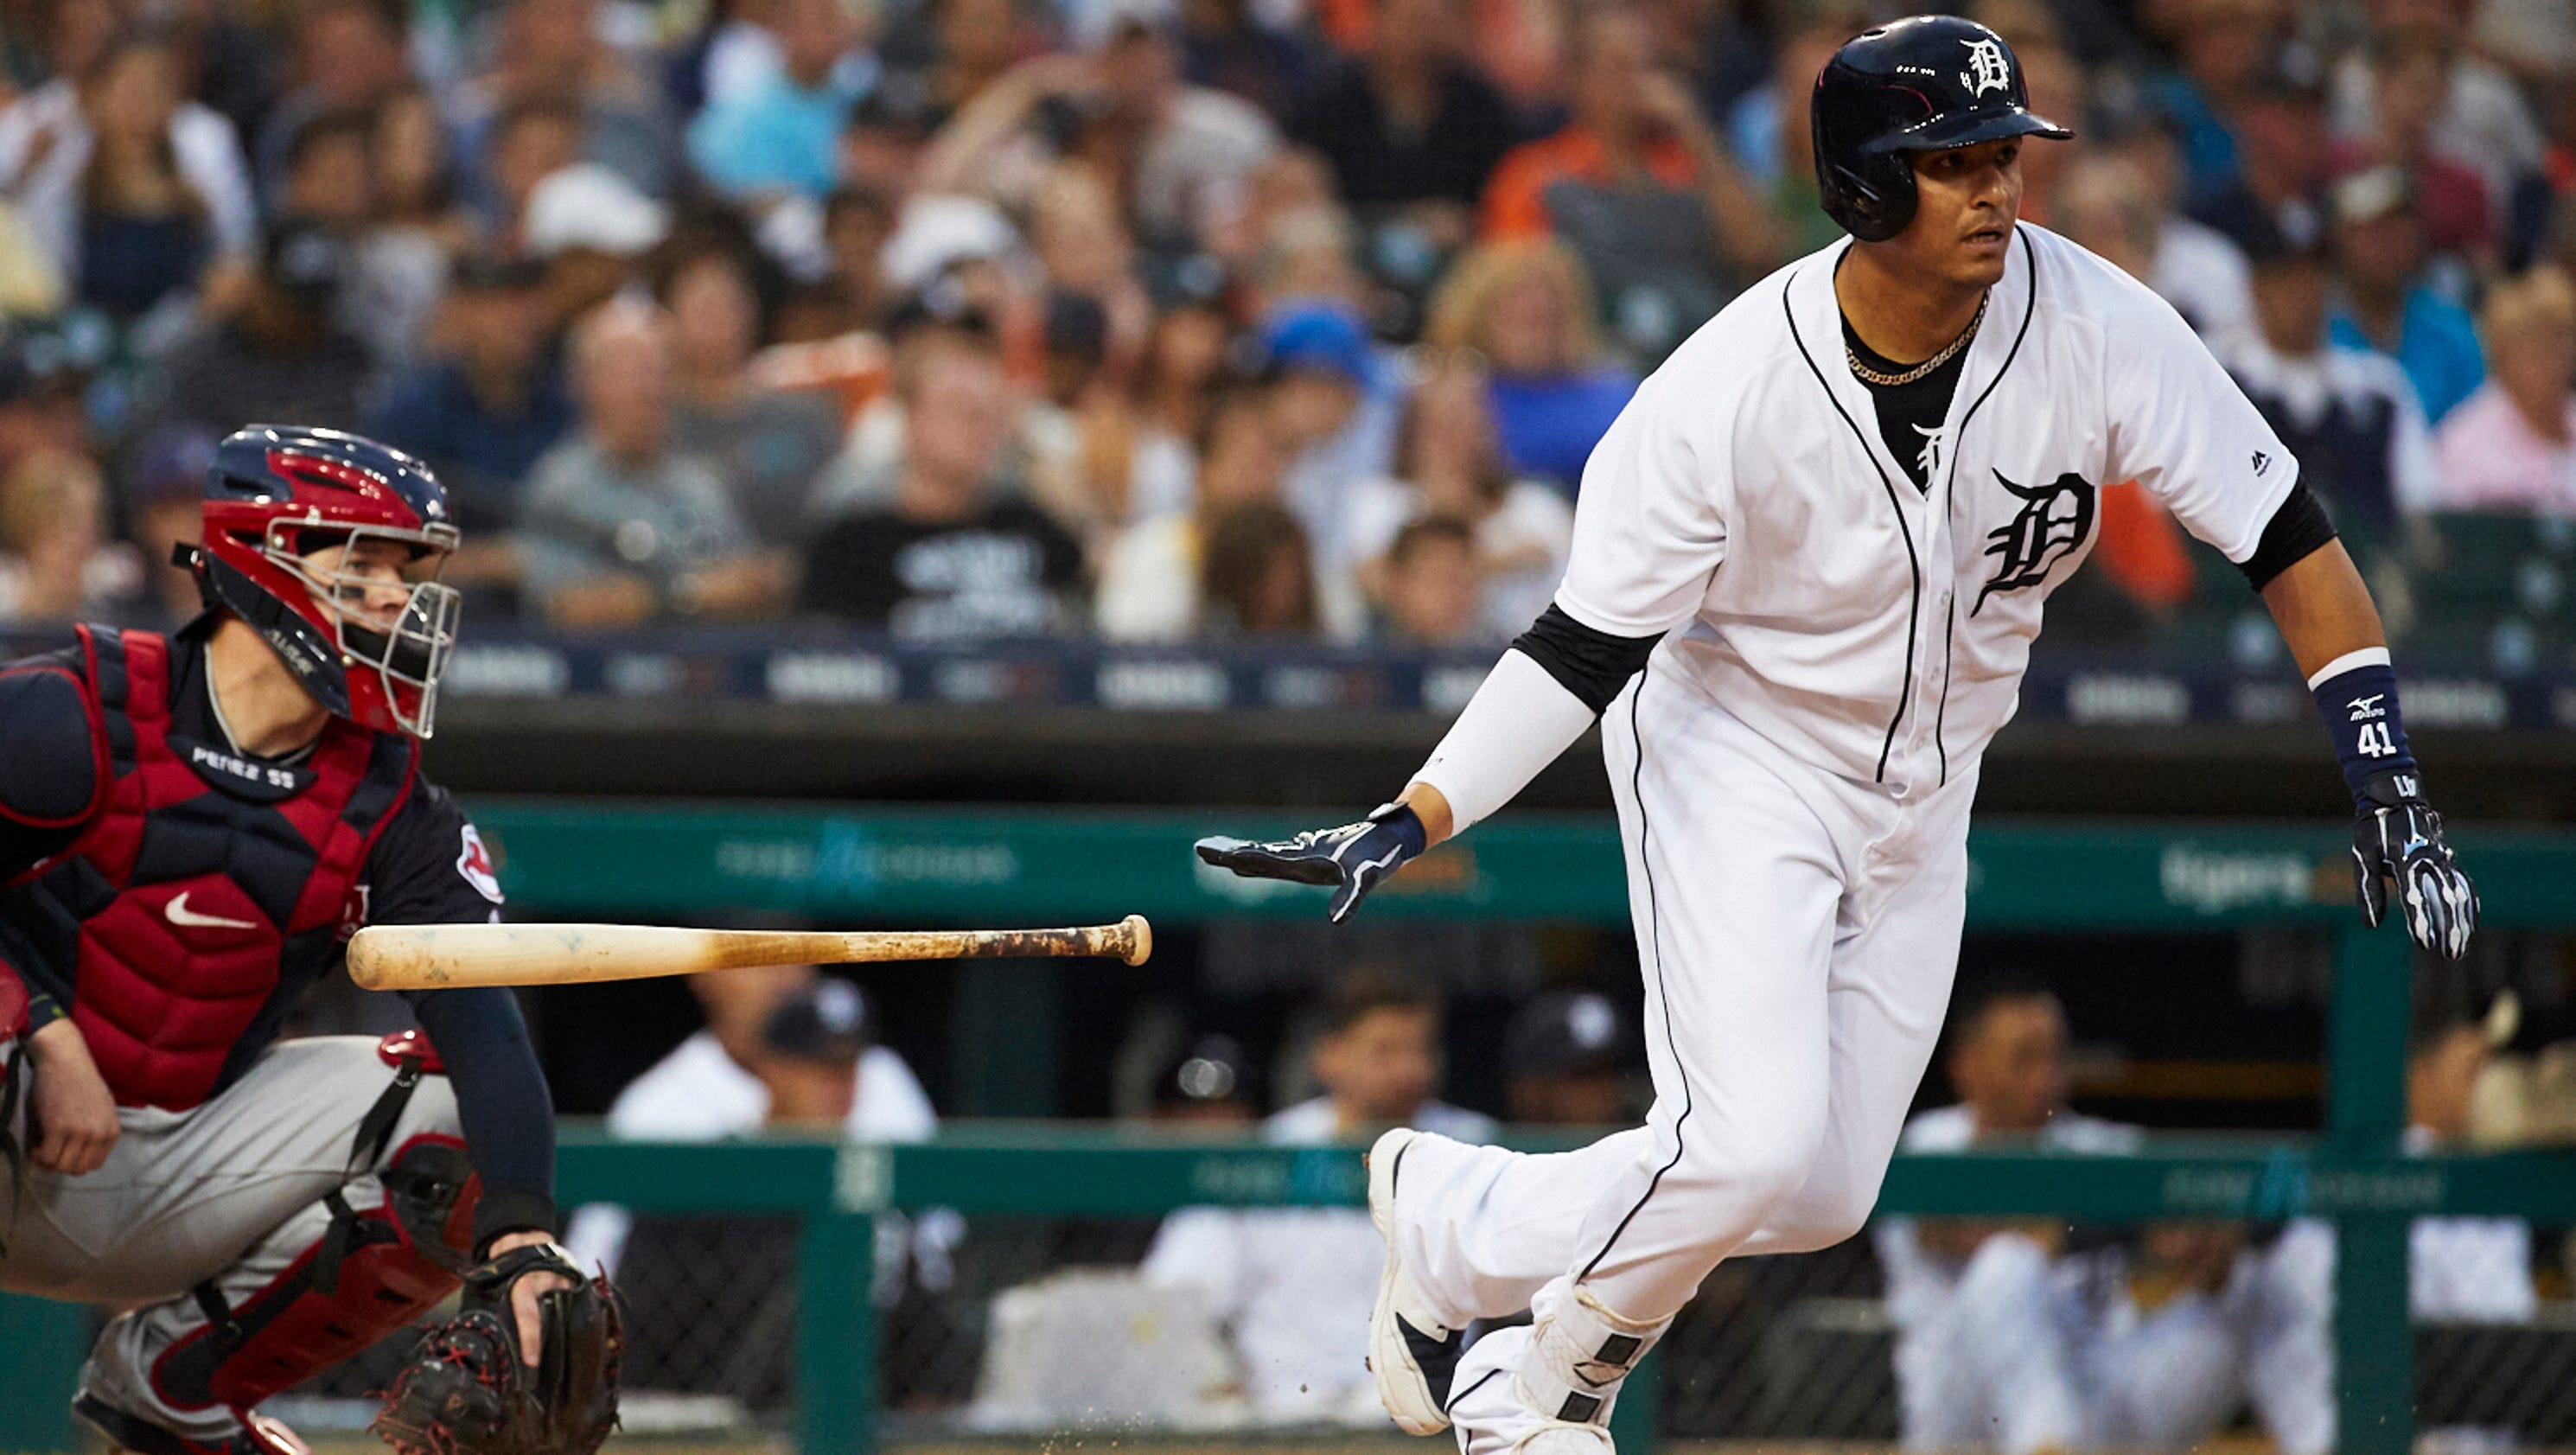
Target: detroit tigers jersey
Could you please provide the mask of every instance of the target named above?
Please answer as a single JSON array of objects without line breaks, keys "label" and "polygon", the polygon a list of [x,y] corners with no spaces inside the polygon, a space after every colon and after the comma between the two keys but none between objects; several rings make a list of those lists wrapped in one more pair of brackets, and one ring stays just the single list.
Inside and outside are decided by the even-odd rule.
[{"label": "detroit tigers jersey", "polygon": [[1572,558],[1556,602],[1580,623],[1629,638],[1668,633],[1654,663],[1806,762],[1912,800],[1956,775],[2012,716],[2046,595],[2074,572],[2097,539],[2099,487],[2134,479],[2230,561],[2245,561],[2296,479],[2298,464],[2174,310],[2146,287],[2077,245],[2024,222],[2009,249],[1920,491],[1886,451],[1867,389],[1846,366],[1833,276],[1848,240],[1797,261],[1737,297],[1650,377],[1595,450],[1583,477]]}]

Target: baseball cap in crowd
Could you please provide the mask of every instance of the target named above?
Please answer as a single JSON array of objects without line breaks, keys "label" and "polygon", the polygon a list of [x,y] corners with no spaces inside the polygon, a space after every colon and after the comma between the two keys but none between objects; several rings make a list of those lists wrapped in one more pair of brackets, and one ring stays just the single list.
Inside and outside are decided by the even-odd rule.
[{"label": "baseball cap in crowd", "polygon": [[215,431],[199,426],[172,425],[152,432],[133,450],[125,487],[129,501],[140,508],[173,501],[195,501],[203,497],[207,474],[216,459],[219,438]]},{"label": "baseball cap in crowd", "polygon": [[1611,1074],[1626,1069],[1635,1052],[1627,1021],[1605,995],[1587,992],[1551,992],[1535,998],[1515,1016],[1506,1033],[1504,1063],[1514,1077],[1549,1077]]},{"label": "baseball cap in crowd", "polygon": [[1316,300],[1292,301],[1271,312],[1260,330],[1262,372],[1271,376],[1294,372],[1318,372],[1339,375],[1354,385],[1365,386],[1370,378],[1371,356],[1366,328],[1357,315],[1342,303]]},{"label": "baseball cap in crowd", "polygon": [[2400,211],[2413,212],[2417,206],[2412,182],[2404,168],[2391,164],[2355,171],[2337,181],[2330,192],[2330,207],[2337,225],[2365,224]]},{"label": "baseball cap in crowd", "polygon": [[882,249],[879,268],[888,282],[901,291],[920,290],[958,263],[1006,257],[1018,248],[1019,235],[999,209],[982,198],[934,195],[913,197],[904,204],[894,232]]},{"label": "baseball cap in crowd", "polygon": [[660,243],[670,230],[667,210],[613,170],[595,163],[579,163],[556,170],[539,182],[530,195],[523,224],[527,250],[545,259],[576,248],[619,257],[638,256]]},{"label": "baseball cap in crowd", "polygon": [[1082,359],[1095,363],[1105,357],[1109,325],[1106,309],[1096,297],[1078,292],[1055,290],[1047,295],[1044,320],[1044,350],[1049,354]]},{"label": "baseball cap in crowd", "polygon": [[834,978],[823,978],[794,990],[773,1008],[763,1024],[761,1038],[764,1048],[777,1055],[800,1060],[851,1061],[865,1052],[876,1041],[876,1017],[864,993],[854,983]]},{"label": "baseball cap in crowd", "polygon": [[309,310],[327,307],[336,295],[343,279],[347,253],[345,245],[329,230],[309,220],[291,217],[278,220],[266,231],[262,270],[271,284]]}]

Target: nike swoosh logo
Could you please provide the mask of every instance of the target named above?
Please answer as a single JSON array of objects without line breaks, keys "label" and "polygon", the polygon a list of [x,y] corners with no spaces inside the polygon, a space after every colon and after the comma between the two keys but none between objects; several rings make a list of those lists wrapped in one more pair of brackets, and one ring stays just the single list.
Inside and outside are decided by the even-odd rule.
[{"label": "nike swoosh logo", "polygon": [[199,913],[188,908],[189,892],[184,892],[170,900],[165,908],[165,916],[172,925],[183,927],[215,927],[254,930],[261,927],[252,922]]}]

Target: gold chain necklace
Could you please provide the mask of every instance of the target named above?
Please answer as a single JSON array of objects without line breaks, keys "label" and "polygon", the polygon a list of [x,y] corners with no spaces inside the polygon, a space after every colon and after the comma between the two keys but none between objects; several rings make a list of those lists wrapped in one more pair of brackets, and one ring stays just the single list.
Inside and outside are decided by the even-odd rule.
[{"label": "gold chain necklace", "polygon": [[1986,309],[1986,299],[1981,298],[1978,310],[1965,330],[1933,357],[1901,373],[1891,374],[1874,371],[1864,364],[1850,344],[1846,342],[1846,356],[1851,371],[1865,383],[1880,387],[1895,387],[1913,383],[1939,368],[1959,353],[1976,336]]}]

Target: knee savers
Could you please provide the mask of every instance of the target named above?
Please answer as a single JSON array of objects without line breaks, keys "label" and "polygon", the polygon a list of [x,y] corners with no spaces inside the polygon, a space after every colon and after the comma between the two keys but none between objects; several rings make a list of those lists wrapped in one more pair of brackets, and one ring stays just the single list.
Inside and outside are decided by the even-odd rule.
[{"label": "knee savers", "polygon": [[473,1207],[479,1191],[458,1138],[423,1133],[396,1149],[379,1179],[386,1193],[379,1207],[354,1211],[334,1195],[330,1225],[275,1280],[238,1307],[227,1310],[210,1284],[199,1289],[199,1301],[208,1305],[209,1324],[171,1346],[153,1366],[153,1381],[161,1397],[180,1409],[219,1405],[245,1409],[361,1351],[431,1308],[456,1287],[470,1259]]}]

